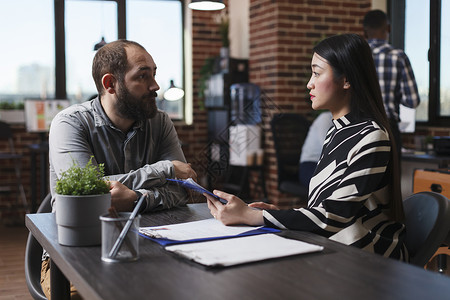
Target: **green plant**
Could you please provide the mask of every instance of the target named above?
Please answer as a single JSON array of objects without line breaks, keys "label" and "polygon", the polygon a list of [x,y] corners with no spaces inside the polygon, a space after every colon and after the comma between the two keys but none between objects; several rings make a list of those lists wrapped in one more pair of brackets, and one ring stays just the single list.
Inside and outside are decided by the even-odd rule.
[{"label": "green plant", "polygon": [[104,164],[99,164],[98,167],[92,164],[92,156],[86,166],[82,167],[74,160],[72,166],[61,174],[60,178],[57,180],[55,189],[56,193],[63,195],[96,195],[109,193],[110,189],[110,182],[104,179]]},{"label": "green plant", "polygon": [[24,109],[24,104],[22,103],[17,103],[13,102],[3,101],[4,102],[0,102],[0,109],[5,110],[19,110]]},{"label": "green plant", "polygon": [[219,26],[219,32],[221,39],[222,43],[222,47],[229,47],[230,43],[229,36],[229,19],[228,14],[224,11],[222,11],[222,12],[214,16],[214,20]]},{"label": "green plant", "polygon": [[[203,100],[205,96],[205,91],[207,88],[207,83],[213,72],[214,65],[215,61],[215,57],[210,57],[206,59],[205,60],[204,64],[200,70],[200,75],[198,81],[198,95],[199,99]],[[200,108],[203,109],[204,105],[202,101],[200,104]]]},{"label": "green plant", "polygon": [[219,31],[221,38],[223,47],[229,47],[230,42],[229,39],[229,22],[228,18],[224,18],[220,24],[219,25]]}]

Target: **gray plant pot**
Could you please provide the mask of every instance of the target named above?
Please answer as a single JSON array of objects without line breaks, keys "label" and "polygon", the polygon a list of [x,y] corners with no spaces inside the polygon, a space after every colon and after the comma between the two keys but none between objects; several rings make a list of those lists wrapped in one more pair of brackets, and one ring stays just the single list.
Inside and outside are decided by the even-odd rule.
[{"label": "gray plant pot", "polygon": [[101,244],[101,223],[98,217],[107,213],[108,209],[111,205],[111,193],[106,194],[81,196],[60,195],[56,194],[55,200],[56,220],[58,235],[58,241],[61,245],[72,246],[92,246]]}]

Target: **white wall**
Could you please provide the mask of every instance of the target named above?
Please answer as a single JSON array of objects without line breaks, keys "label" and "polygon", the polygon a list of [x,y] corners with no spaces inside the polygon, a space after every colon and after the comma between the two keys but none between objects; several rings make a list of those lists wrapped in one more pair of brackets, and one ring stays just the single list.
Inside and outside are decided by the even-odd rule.
[{"label": "white wall", "polygon": [[373,0],[372,3],[371,9],[373,10],[375,9],[379,9],[385,12],[387,12],[387,1],[385,0]]},{"label": "white wall", "polygon": [[244,59],[249,59],[249,0],[229,0],[228,3],[229,7],[228,8],[230,24],[229,28],[230,48],[230,57]]}]

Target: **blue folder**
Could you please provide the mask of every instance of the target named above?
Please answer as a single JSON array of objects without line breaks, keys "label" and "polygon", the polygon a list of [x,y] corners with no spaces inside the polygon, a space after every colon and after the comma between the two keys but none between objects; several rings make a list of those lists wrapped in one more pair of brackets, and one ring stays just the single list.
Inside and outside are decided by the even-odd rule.
[{"label": "blue folder", "polygon": [[156,242],[161,245],[164,246],[179,244],[189,243],[205,241],[221,239],[240,237],[247,236],[262,234],[269,233],[277,233],[281,231],[281,230],[269,227],[260,227],[237,235],[223,236],[214,237],[208,238],[203,238],[187,240],[172,240],[165,238],[157,238],[151,237],[142,233],[138,233],[143,237],[149,239]]}]

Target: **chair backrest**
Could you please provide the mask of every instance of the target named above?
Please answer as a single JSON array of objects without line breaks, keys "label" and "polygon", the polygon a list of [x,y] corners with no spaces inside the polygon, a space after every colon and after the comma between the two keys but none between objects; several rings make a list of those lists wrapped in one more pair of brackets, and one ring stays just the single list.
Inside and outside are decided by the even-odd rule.
[{"label": "chair backrest", "polygon": [[271,126],[276,154],[278,171],[278,188],[283,181],[298,181],[298,173],[299,161],[303,144],[306,138],[310,124],[308,120],[302,115],[294,113],[284,113],[282,114],[275,114],[271,122]]},{"label": "chair backrest", "polygon": [[1,121],[0,122],[0,139],[7,139],[11,137],[12,137],[12,132],[9,124],[5,122]]},{"label": "chair backrest", "polygon": [[[42,246],[36,240],[31,233],[29,233],[25,253],[25,273],[27,285],[30,293],[33,299],[47,299],[44,294],[40,285],[41,265],[43,250]],[[38,213],[47,213],[52,211],[51,202],[51,194],[49,193],[43,200],[37,212]]]},{"label": "chair backrest", "polygon": [[439,247],[446,239],[450,231],[450,201],[443,195],[433,192],[426,191],[414,194],[405,199],[403,204],[405,213],[406,237],[406,244],[410,257],[410,262],[415,265],[423,267],[430,259]]},{"label": "chair backrest", "polygon": [[12,131],[9,124],[2,121],[0,121],[0,140],[5,140],[8,142],[9,152],[13,153],[15,152],[13,142],[13,136]]}]

